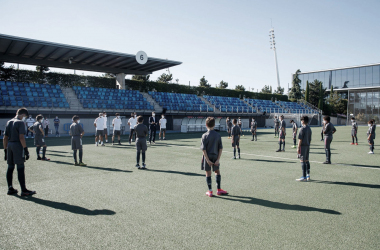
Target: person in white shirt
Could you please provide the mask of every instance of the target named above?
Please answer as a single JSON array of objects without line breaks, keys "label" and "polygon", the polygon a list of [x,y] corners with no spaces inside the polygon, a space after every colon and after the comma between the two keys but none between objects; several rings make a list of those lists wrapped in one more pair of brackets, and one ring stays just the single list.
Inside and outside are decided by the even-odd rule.
[{"label": "person in white shirt", "polygon": [[132,140],[133,143],[133,134],[135,137],[136,140],[136,135],[134,131],[134,127],[138,124],[137,123],[136,113],[131,113],[131,117],[128,121],[128,125],[130,126],[129,143],[130,145]]},{"label": "person in white shirt", "polygon": [[120,138],[121,130],[120,132],[122,122],[120,118],[120,114],[118,113],[116,113],[116,118],[114,118],[112,122],[113,128],[112,145],[114,145],[114,140],[115,136],[118,136],[118,144],[121,145]]},{"label": "person in white shirt", "polygon": [[45,137],[48,137],[48,134],[50,122],[47,117],[44,119],[43,125],[45,132]]},{"label": "person in white shirt", "polygon": [[27,128],[26,138],[29,138],[29,132],[31,132],[31,138],[34,138],[33,132],[30,131],[29,128],[33,127],[33,126],[35,122],[35,121],[32,117],[32,115],[29,115],[29,118],[25,120],[28,130]]},{"label": "person in white shirt", "polygon": [[98,146],[98,137],[101,142],[101,146],[105,146],[103,142],[104,128],[104,124],[103,113],[99,113],[99,117],[95,119],[94,124],[94,125],[96,128],[96,134],[95,141],[95,145]]},{"label": "person in white shirt", "polygon": [[161,131],[163,134],[163,140],[165,140],[166,128],[167,121],[163,113],[160,120],[159,119],[160,131],[159,136],[159,140],[161,140]]},{"label": "person in white shirt", "polygon": [[107,124],[107,116],[106,112],[103,112],[104,128],[104,133],[105,139],[106,141],[104,142],[108,143],[108,139]]}]

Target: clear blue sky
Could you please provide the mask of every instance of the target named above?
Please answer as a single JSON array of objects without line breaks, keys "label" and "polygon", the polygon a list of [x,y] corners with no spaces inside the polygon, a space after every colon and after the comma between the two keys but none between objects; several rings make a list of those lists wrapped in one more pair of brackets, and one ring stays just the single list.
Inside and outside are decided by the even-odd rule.
[{"label": "clear blue sky", "polygon": [[[297,70],[306,71],[374,63],[380,62],[379,0],[332,0],[305,1],[221,0],[193,0],[189,1],[167,0],[140,0],[76,1],[72,0],[58,1],[53,0],[43,1],[0,0],[0,33],[66,44],[134,54],[143,49],[149,56],[181,61],[182,65],[171,68],[174,79],[178,78],[181,84],[198,85],[200,78],[204,75],[213,86],[223,80],[229,82],[229,89],[241,84],[248,88],[260,89],[265,85],[271,85],[276,88],[276,78],[273,51],[269,49],[269,31],[271,27],[270,18],[272,18],[276,36],[281,86],[286,88],[291,79],[291,74]],[[154,81],[163,71],[159,71],[151,76]]]}]

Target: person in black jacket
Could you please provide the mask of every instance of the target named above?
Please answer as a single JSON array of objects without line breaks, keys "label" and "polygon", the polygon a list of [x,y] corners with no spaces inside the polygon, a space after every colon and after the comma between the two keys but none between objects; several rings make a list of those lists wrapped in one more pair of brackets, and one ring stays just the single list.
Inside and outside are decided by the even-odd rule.
[{"label": "person in black jacket", "polygon": [[323,133],[324,135],[325,148],[326,156],[326,161],[322,163],[325,164],[331,164],[331,151],[330,146],[333,139],[333,134],[337,131],[332,123],[330,123],[330,118],[329,116],[325,116],[323,117],[324,127]]},{"label": "person in black jacket", "polygon": [[155,112],[152,112],[152,116],[149,119],[150,129],[149,142],[150,145],[153,140],[154,145],[155,143],[156,130],[156,126],[158,123],[157,118],[155,118]]}]

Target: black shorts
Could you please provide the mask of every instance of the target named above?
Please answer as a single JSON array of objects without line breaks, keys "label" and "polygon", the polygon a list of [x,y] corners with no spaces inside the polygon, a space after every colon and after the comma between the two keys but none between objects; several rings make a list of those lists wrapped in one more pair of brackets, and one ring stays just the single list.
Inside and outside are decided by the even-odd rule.
[{"label": "black shorts", "polygon": [[296,139],[297,139],[297,133],[295,132],[293,132],[293,140]]},{"label": "black shorts", "polygon": [[82,150],[82,138],[79,136],[72,136],[71,142],[72,146],[72,150]]},{"label": "black shorts", "polygon": [[239,146],[239,137],[235,137],[233,138],[232,147]]},{"label": "black shorts", "polygon": [[146,151],[147,149],[147,143],[146,138],[137,138],[136,141],[136,147],[137,151]]},{"label": "black shorts", "polygon": [[46,146],[46,144],[43,136],[35,136],[34,141],[35,146]]},{"label": "black shorts", "polygon": [[351,132],[351,136],[356,136],[357,132],[358,131],[352,130]]},{"label": "black shorts", "polygon": [[279,137],[281,139],[285,139],[285,133],[281,130],[279,134],[280,134]]},{"label": "black shorts", "polygon": [[301,144],[301,149],[300,160],[303,161],[309,161],[309,158],[310,146],[302,146]]},{"label": "black shorts", "polygon": [[107,132],[107,128],[105,128],[104,131],[104,135],[108,135]]},{"label": "black shorts", "polygon": [[370,140],[368,140],[369,145],[370,144],[374,144],[374,139],[370,138]]},{"label": "black shorts", "polygon": [[251,129],[251,133],[255,134],[256,133],[256,129]]},{"label": "black shorts", "polygon": [[121,131],[119,130],[114,130],[113,133],[114,136],[120,136],[121,135]]},{"label": "black shorts", "polygon": [[[203,155],[201,163],[201,170],[208,171],[212,171],[214,172],[219,170],[220,168],[220,164],[217,166],[214,165],[210,166],[205,159]],[[211,162],[214,162],[218,159],[216,158],[209,158]]]},{"label": "black shorts", "polygon": [[166,128],[161,128],[160,130],[161,132],[165,132],[166,134]]},{"label": "black shorts", "polygon": [[96,136],[101,136],[99,135],[104,136],[104,130],[96,130]]},{"label": "black shorts", "polygon": [[8,143],[7,154],[7,162],[9,165],[22,164],[25,162],[25,156],[23,147],[21,143],[22,142],[10,142]]}]

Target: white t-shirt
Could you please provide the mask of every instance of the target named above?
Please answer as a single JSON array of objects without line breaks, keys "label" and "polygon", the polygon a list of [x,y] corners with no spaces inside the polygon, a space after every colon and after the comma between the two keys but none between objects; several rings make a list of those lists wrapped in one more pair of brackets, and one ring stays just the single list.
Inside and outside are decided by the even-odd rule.
[{"label": "white t-shirt", "polygon": [[135,127],[137,122],[137,118],[131,117],[128,121],[129,124],[130,122],[130,129],[134,129],[134,127]]},{"label": "white t-shirt", "polygon": [[104,130],[104,119],[103,117],[99,117],[95,119],[94,124],[96,124],[96,130]]},{"label": "white t-shirt", "polygon": [[28,118],[27,120],[26,118],[26,123],[28,127],[32,126],[35,122],[36,121],[32,118]]},{"label": "white t-shirt", "polygon": [[107,127],[107,117],[104,117],[103,115],[104,125],[104,129],[108,128]]},{"label": "white t-shirt", "polygon": [[116,130],[120,130],[120,125],[121,127],[122,122],[120,118],[114,118],[113,123],[112,121],[113,125],[113,129]]},{"label": "white t-shirt", "polygon": [[160,128],[166,129],[166,125],[167,121],[166,118],[161,118],[159,122],[160,124]]}]

